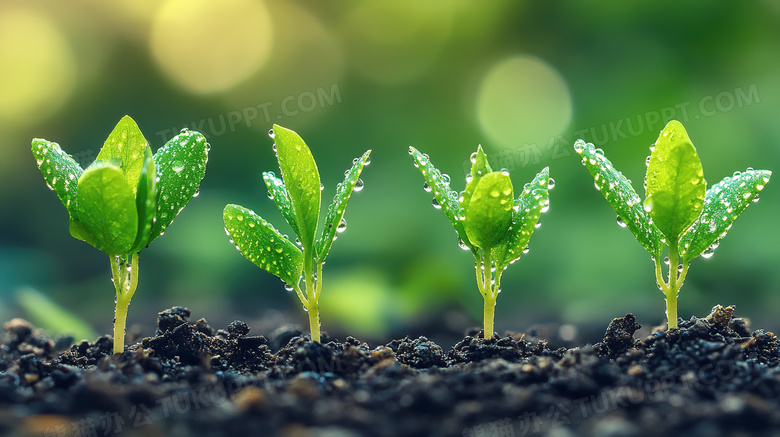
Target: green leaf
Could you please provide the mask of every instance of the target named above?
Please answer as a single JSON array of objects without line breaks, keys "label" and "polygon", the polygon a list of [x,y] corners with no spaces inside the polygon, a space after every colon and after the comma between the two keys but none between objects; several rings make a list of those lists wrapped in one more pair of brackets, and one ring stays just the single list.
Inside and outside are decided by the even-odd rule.
[{"label": "green leaf", "polygon": [[736,219],[750,204],[758,199],[759,193],[763,189],[770,179],[772,172],[767,170],[755,170],[750,169],[741,173],[737,172],[731,177],[727,177],[707,190],[701,215],[681,238],[680,244],[683,263],[687,263],[706,252],[712,254],[707,248],[713,248],[720,239],[724,237]]},{"label": "green leaf", "polygon": [[313,247],[319,216],[321,199],[320,176],[315,162],[310,150],[301,137],[293,131],[274,124],[272,133],[276,143],[277,155],[282,176],[289,194],[299,231],[299,238],[304,248],[309,250]]},{"label": "green leaf", "polygon": [[450,188],[450,180],[449,176],[443,174],[437,169],[433,165],[427,155],[420,152],[415,148],[410,145],[409,152],[414,160],[415,166],[419,168],[426,182],[426,186],[433,192],[435,204],[441,207],[446,216],[453,226],[460,240],[474,252],[478,249],[469,242],[461,219],[463,214],[458,198],[458,193]]},{"label": "green leaf", "polygon": [[259,267],[276,276],[286,283],[292,285],[298,284],[303,268],[303,254],[296,246],[278,232],[275,228],[252,211],[239,205],[229,204],[224,208],[223,215],[226,231],[242,255]]},{"label": "green leaf", "polygon": [[502,241],[492,251],[493,258],[499,271],[508,265],[518,260],[528,244],[542,213],[549,205],[549,168],[545,167],[529,184],[524,187],[522,192],[514,204],[511,223]]},{"label": "green leaf", "polygon": [[493,172],[481,177],[472,194],[469,202],[465,209],[464,228],[469,239],[472,244],[486,251],[490,250],[503,239],[512,220],[513,194],[513,188],[509,175],[502,172]]},{"label": "green leaf", "polygon": [[138,228],[138,220],[135,197],[120,168],[112,164],[100,161],[96,161],[86,170],[78,181],[78,191],[76,201],[78,219],[75,224],[81,230],[84,241],[111,256],[120,255],[128,253],[136,239]]},{"label": "green leaf", "polygon": [[582,162],[593,177],[597,188],[616,212],[620,220],[632,233],[640,244],[656,259],[660,256],[663,248],[663,236],[657,227],[650,223],[650,217],[644,209],[640,198],[629,181],[622,173],[616,170],[600,149],[595,149],[593,145],[578,139],[574,146],[575,151],[582,156]]},{"label": "green leaf", "polygon": [[291,227],[296,235],[299,235],[299,230],[291,201],[288,193],[283,181],[272,172],[263,172],[262,176],[268,190],[269,195],[272,199],[282,214],[285,219]]},{"label": "green leaf", "polygon": [[702,211],[706,189],[701,162],[695,149],[682,124],[675,120],[671,120],[660,134],[650,158],[646,176],[647,196],[644,204],[657,228],[665,235],[670,245],[676,245],[681,235],[699,216]]},{"label": "green leaf", "polygon": [[321,237],[316,243],[317,262],[322,262],[325,258],[335,240],[338,229],[345,212],[346,206],[353,191],[362,189],[362,182],[359,178],[364,167],[368,161],[371,150],[367,150],[361,157],[354,160],[352,166],[347,172],[343,183],[338,184],[334,198],[328,209],[325,219],[323,232]]},{"label": "green leaf", "polygon": [[160,236],[193,196],[197,195],[200,183],[204,176],[210,147],[204,136],[196,131],[184,130],[158,150],[153,158],[156,167],[158,196],[157,203],[157,210],[150,238],[148,244]]},{"label": "green leaf", "polygon": [[134,120],[130,117],[126,115],[120,120],[106,140],[101,150],[98,154],[96,160],[103,161],[117,160],[121,163],[120,167],[123,171],[127,182],[135,194],[142,170],[145,164],[145,150],[149,145]]},{"label": "green leaf", "polygon": [[145,163],[140,175],[138,186],[136,193],[136,206],[138,213],[138,232],[136,240],[130,253],[138,253],[148,244],[151,234],[155,216],[157,209],[157,196],[156,171],[152,155],[151,148],[147,146],[145,153]]},{"label": "green leaf", "polygon": [[63,151],[57,143],[52,142],[42,139],[33,139],[32,144],[32,152],[38,166],[47,184],[56,194],[68,211],[71,217],[74,217],[75,210],[72,205],[75,200],[77,191],[78,181],[84,171],[76,161],[69,155]]},{"label": "green leaf", "polygon": [[477,185],[482,177],[492,172],[486,156],[480,144],[477,151],[473,153],[471,157],[472,165],[471,173],[467,179],[467,184],[460,200],[460,206],[463,210],[468,205]]}]

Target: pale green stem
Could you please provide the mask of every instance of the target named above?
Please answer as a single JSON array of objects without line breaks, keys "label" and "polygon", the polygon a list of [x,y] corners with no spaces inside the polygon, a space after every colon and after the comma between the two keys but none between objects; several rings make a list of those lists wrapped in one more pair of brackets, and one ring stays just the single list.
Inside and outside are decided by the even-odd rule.
[{"label": "pale green stem", "polygon": [[669,277],[668,287],[666,291],[666,303],[667,311],[668,329],[677,328],[677,298],[680,286],[682,285],[682,281],[678,283],[678,268],[679,258],[677,244],[669,244],[669,266],[668,279]]},{"label": "pale green stem", "polygon": [[124,341],[127,315],[129,305],[137,287],[138,281],[138,263],[139,253],[126,255],[116,256],[111,259],[111,269],[116,291],[116,303],[114,323],[114,353],[120,353],[124,351]]},{"label": "pale green stem", "polygon": [[483,288],[485,292],[484,295],[484,310],[483,314],[484,324],[484,329],[483,338],[487,339],[492,337],[494,326],[494,316],[496,297],[495,291],[491,285],[491,280],[493,275],[491,270],[492,266],[490,250],[484,250],[482,259],[483,271]]},{"label": "pale green stem", "polygon": [[313,249],[304,247],[304,271],[306,286],[306,295],[308,299],[306,306],[309,318],[311,337],[312,341],[320,342],[320,327],[319,314],[318,295],[316,292],[314,274],[313,269],[314,257],[309,255]]}]

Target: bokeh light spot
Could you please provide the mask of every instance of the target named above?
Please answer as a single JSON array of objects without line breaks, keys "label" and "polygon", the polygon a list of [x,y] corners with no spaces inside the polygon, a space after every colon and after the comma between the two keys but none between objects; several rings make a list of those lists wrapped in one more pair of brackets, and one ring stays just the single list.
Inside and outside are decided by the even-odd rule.
[{"label": "bokeh light spot", "polygon": [[0,13],[0,66],[0,111],[0,123],[11,125],[26,124],[29,120],[38,121],[59,109],[70,94],[75,84],[76,64],[72,49],[63,34],[47,17],[31,12],[19,10]]},{"label": "bokeh light spot", "polygon": [[204,94],[225,90],[247,78],[265,65],[272,47],[272,23],[264,3],[250,0],[227,0],[216,2],[205,0],[169,0],[159,11],[153,22],[150,42],[153,55],[160,67],[179,85],[195,93]]},{"label": "bokeh light spot", "polygon": [[559,134],[570,124],[572,113],[572,105],[570,93],[564,80],[556,70],[540,59],[528,56],[515,56],[499,62],[491,68],[480,84],[477,102],[477,117],[481,128],[492,142],[487,147],[516,148],[526,144],[537,144],[541,149],[545,147],[550,138]]}]

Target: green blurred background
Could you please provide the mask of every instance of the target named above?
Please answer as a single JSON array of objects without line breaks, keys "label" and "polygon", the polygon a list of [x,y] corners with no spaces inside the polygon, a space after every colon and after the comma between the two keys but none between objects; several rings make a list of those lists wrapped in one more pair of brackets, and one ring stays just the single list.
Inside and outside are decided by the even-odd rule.
[{"label": "green blurred background", "polygon": [[[325,331],[379,340],[406,335],[459,333],[480,323],[482,302],[474,281],[472,256],[458,249],[454,232],[442,213],[435,210],[407,151],[410,144],[426,152],[459,191],[464,186],[464,160],[481,143],[496,168],[506,167],[519,187],[547,165],[557,183],[551,194],[551,207],[531,241],[529,254],[505,272],[497,310],[496,329],[521,331],[541,322],[557,322],[604,328],[610,319],[633,311],[646,326],[664,321],[662,294],[656,289],[650,257],[622,227],[570,147],[578,137],[594,143],[641,189],[648,147],[669,118],[682,120],[699,151],[709,185],[745,167],[780,169],[780,2],[560,2],[435,0],[317,1],[94,0],[90,1],[3,1],[0,10],[0,319],[36,316],[19,303],[31,288],[72,312],[100,333],[110,332],[113,292],[106,255],[69,236],[65,209],[45,185],[29,150],[32,137],[56,141],[86,168],[119,118],[131,114],[155,150],[185,126],[206,133],[213,147],[199,197],[194,198],[162,238],[141,254],[139,289],[130,307],[129,324],[142,324],[149,335],[157,311],[183,304],[218,328],[239,317],[263,335],[286,322],[306,324],[300,304],[279,281],[242,258],[225,237],[220,212],[226,203],[241,203],[290,232],[266,194],[259,172],[277,169],[267,132],[274,122],[298,131],[311,147],[326,187],[323,200],[329,202],[352,159],[371,147],[372,163],[363,173],[366,189],[354,195],[346,214],[349,229],[337,240],[325,266],[322,312]],[[750,317],[755,328],[779,329],[778,217],[780,192],[773,181],[733,228],[712,259],[695,259],[680,297],[680,316],[706,315],[714,304],[737,304],[739,315]]]}]

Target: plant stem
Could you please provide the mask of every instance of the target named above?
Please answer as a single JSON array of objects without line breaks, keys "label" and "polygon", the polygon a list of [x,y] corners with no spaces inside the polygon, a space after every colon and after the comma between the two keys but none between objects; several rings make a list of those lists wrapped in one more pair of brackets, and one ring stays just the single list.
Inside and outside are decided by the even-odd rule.
[{"label": "plant stem", "polygon": [[483,338],[487,339],[492,337],[493,333],[494,325],[494,314],[496,298],[484,298],[484,313],[483,311],[484,327]]},{"label": "plant stem", "polygon": [[115,256],[111,261],[111,270],[116,292],[114,327],[114,345],[113,349],[114,353],[122,353],[124,350],[124,342],[127,314],[130,302],[136,290],[138,281],[138,263],[139,253]]},{"label": "plant stem", "polygon": [[484,323],[483,338],[486,339],[491,338],[493,334],[494,324],[494,315],[496,298],[496,294],[491,283],[493,274],[492,271],[492,264],[490,250],[483,250],[482,264],[483,276],[484,302],[484,308],[483,315]]},{"label": "plant stem", "polygon": [[[306,306],[309,317],[311,340],[320,342],[320,327],[319,314],[318,295],[316,291],[315,282],[319,280],[319,276],[315,281],[315,274],[313,270],[314,257],[309,255],[313,250],[304,246],[304,271],[306,286],[306,296],[308,301],[303,304]],[[322,270],[318,267],[318,271]]]},{"label": "plant stem", "polygon": [[666,299],[667,313],[668,329],[677,328],[677,296],[682,282],[678,283],[678,268],[679,258],[677,244],[669,244],[669,266],[668,279],[669,277],[668,287],[666,291]]}]

